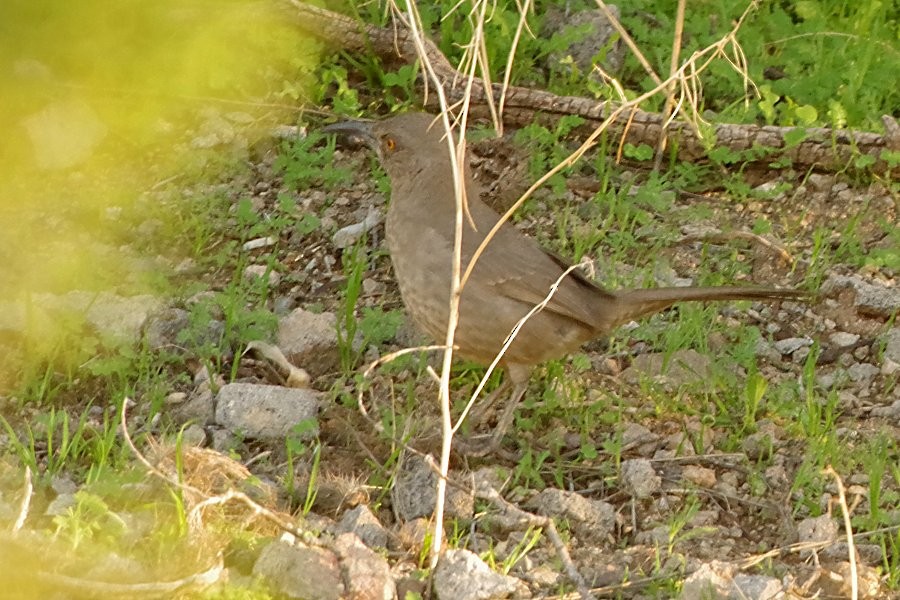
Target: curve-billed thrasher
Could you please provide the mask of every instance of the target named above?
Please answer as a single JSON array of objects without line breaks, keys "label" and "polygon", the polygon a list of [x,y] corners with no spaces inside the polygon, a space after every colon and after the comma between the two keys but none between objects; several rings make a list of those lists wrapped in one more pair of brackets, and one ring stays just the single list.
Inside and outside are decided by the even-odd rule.
[{"label": "curve-billed thrasher", "polygon": [[[336,133],[365,143],[376,151],[391,181],[391,198],[386,221],[386,240],[403,301],[414,321],[435,340],[444,340],[448,321],[456,210],[453,174],[443,126],[432,114],[407,113],[376,122],[344,122],[325,127],[324,132]],[[662,310],[680,301],[755,300],[800,299],[808,294],[798,290],[757,287],[686,287],[606,291],[589,280],[577,269],[563,279],[547,305],[526,322],[500,361],[515,389],[491,441],[494,448],[511,422],[513,410],[525,392],[532,367],[542,362],[567,355],[588,341],[605,336],[619,325]],[[455,340],[457,355],[484,364],[492,362],[517,322],[548,295],[551,287],[569,266],[511,225],[504,224],[485,248],[462,291]],[[466,194],[470,219],[464,215],[461,260],[463,272],[481,242],[499,219],[499,215],[479,199],[479,186],[466,172]]]}]

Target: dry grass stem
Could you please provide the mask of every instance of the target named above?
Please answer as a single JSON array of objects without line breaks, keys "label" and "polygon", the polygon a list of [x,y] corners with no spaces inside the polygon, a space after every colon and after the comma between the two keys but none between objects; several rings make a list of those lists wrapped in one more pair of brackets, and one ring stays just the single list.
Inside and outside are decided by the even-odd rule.
[{"label": "dry grass stem", "polygon": [[727,243],[735,239],[743,239],[757,244],[775,252],[789,265],[793,265],[795,261],[793,257],[784,245],[778,242],[748,231],[733,231],[726,233],[722,232],[699,235],[684,236],[675,243],[680,244],[685,244],[694,242],[713,243]]},{"label": "dry grass stem", "polygon": [[443,538],[443,519],[446,494],[446,477],[448,472],[453,431],[449,388],[455,331],[458,321],[458,311],[461,286],[460,270],[463,217],[465,201],[465,182],[461,158],[465,149],[464,130],[474,72],[470,72],[462,108],[462,123],[458,146],[454,146],[447,99],[441,80],[437,75],[426,51],[419,15],[414,0],[406,0],[406,6],[408,11],[410,32],[420,60],[429,77],[435,85],[442,111],[441,117],[446,134],[452,170],[454,174],[454,188],[456,204],[455,235],[453,253],[449,315],[439,391],[442,438],[440,465],[442,477],[438,479],[430,564],[432,568],[436,567],[440,555]]},{"label": "dry grass stem", "polygon": [[[127,421],[127,407],[132,401],[127,398],[123,401],[120,416],[121,433],[126,444],[135,457],[149,472],[174,488],[203,500],[201,502],[213,500],[215,497],[208,494],[194,485],[182,482],[153,465],[135,445],[129,433]],[[310,540],[308,533],[300,529],[286,518],[254,501],[244,493],[230,489],[221,495],[227,501],[235,500],[246,506],[254,513],[259,515],[283,530],[293,535],[299,539]],[[214,502],[208,504],[220,504],[224,502]]]},{"label": "dry grass stem", "polygon": [[[670,124],[670,119],[676,113],[674,100],[676,85],[673,79],[668,87],[663,114],[666,120],[660,132],[655,155],[653,168],[658,171],[661,166],[662,158],[667,142],[667,131]],[[681,52],[686,0],[678,0],[670,63],[670,69],[669,76],[671,80],[677,71]],[[679,108],[684,97],[682,94],[679,99]]]},{"label": "dry grass stem", "polygon": [[623,42],[627,45],[649,76],[658,87],[662,82],[633,39],[624,27],[610,10],[603,0],[596,0],[597,5],[622,38]]},{"label": "dry grass stem", "polygon": [[850,511],[847,505],[845,491],[843,483],[837,472],[829,465],[823,470],[823,474],[831,476],[835,481],[838,492],[838,500],[842,514],[848,548],[847,550],[850,567],[851,587],[851,600],[858,600],[859,596],[859,582],[856,552],[852,527],[850,516]]},{"label": "dry grass stem", "polygon": [[23,494],[17,517],[11,530],[14,535],[23,527],[29,513],[31,501],[33,494],[32,474],[30,467],[26,465],[24,475]]}]

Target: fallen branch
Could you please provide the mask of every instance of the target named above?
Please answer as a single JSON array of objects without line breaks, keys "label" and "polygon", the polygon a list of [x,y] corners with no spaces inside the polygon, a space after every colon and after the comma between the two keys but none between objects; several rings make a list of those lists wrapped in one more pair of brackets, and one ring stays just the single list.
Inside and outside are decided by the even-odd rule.
[{"label": "fallen branch", "polygon": [[[655,145],[665,129],[670,145],[676,148],[679,161],[696,161],[705,159],[711,147],[721,147],[736,152],[759,150],[747,162],[767,166],[774,161],[787,162],[799,168],[838,171],[848,168],[858,156],[866,156],[874,160],[867,168],[874,174],[886,174],[891,167],[882,155],[883,151],[900,151],[900,128],[891,116],[882,117],[886,134],[835,129],[763,126],[750,124],[721,124],[709,126],[710,139],[702,139],[692,123],[675,121],[667,126],[665,115],[637,110],[619,116],[610,126],[610,134],[622,137],[623,143]],[[444,88],[448,101],[452,103],[462,99],[467,86],[471,86],[472,115],[489,116],[488,99],[505,93],[502,118],[507,124],[518,125],[537,122],[550,123],[565,115],[579,116],[588,121],[582,131],[589,131],[618,109],[618,104],[573,96],[561,96],[542,90],[511,86],[504,90],[502,84],[493,84],[489,89],[456,70],[432,42],[425,40],[424,50]],[[406,63],[416,60],[416,48],[409,31],[360,23],[349,17],[294,0],[289,0],[292,7],[291,16],[299,27],[335,47],[351,52],[372,53],[389,63]],[[805,136],[799,143],[789,143],[801,129]],[[437,101],[432,94],[425,105],[436,109]],[[421,80],[417,84],[424,87],[426,83]]]}]

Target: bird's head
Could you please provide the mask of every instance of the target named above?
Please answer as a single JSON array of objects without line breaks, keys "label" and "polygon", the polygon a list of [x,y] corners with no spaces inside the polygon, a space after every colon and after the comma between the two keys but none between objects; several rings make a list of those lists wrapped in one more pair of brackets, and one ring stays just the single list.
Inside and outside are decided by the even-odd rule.
[{"label": "bird's head", "polygon": [[391,178],[417,171],[428,166],[428,161],[433,161],[437,157],[448,155],[445,131],[438,117],[426,113],[412,112],[398,115],[379,121],[344,121],[324,127],[323,132],[336,134],[353,143],[361,143],[373,149],[377,154],[381,163]]}]

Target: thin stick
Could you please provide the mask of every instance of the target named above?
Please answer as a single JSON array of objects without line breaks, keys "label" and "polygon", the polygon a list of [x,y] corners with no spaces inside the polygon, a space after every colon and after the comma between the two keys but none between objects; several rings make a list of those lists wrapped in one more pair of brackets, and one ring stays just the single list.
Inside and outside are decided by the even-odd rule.
[{"label": "thin stick", "polygon": [[823,471],[824,474],[833,477],[837,486],[839,501],[842,513],[848,549],[848,555],[850,566],[851,588],[851,600],[858,600],[859,595],[858,572],[856,558],[856,552],[850,516],[850,512],[847,505],[844,486],[840,477],[830,464]]},{"label": "thin stick", "polygon": [[[676,84],[673,78],[678,69],[682,43],[683,29],[685,14],[686,0],[679,0],[677,8],[670,63],[670,72],[669,72],[671,83],[669,84],[663,114],[666,122],[672,114],[675,104],[675,96]],[[657,145],[653,168],[658,171],[662,162],[662,158],[667,142],[667,129],[668,123],[661,128]]]},{"label": "thin stick", "polygon": [[[410,31],[420,60],[426,72],[435,85],[442,111],[441,118],[446,132],[452,170],[454,174],[454,191],[456,204],[455,235],[453,253],[449,314],[439,390],[440,397],[442,438],[440,468],[442,477],[438,478],[430,563],[433,570],[436,566],[440,556],[443,534],[443,522],[447,477],[453,433],[449,385],[456,327],[458,323],[458,310],[462,282],[460,272],[463,217],[465,202],[465,189],[461,158],[465,150],[465,136],[460,134],[458,147],[454,145],[446,96],[442,82],[436,73],[426,51],[416,6],[414,0],[406,0]],[[467,113],[472,81],[470,77],[463,107],[463,120]],[[464,133],[465,120],[460,131]]]},{"label": "thin stick", "polygon": [[598,6],[635,56],[649,76],[657,86],[662,84],[661,80],[629,34],[611,11],[603,0],[595,0]]},{"label": "thin stick", "polygon": [[510,84],[511,74],[514,63],[515,55],[522,32],[527,26],[527,16],[532,4],[532,0],[525,0],[524,5],[517,0],[517,4],[520,12],[520,16],[510,49],[507,61],[502,84],[498,113],[500,117],[497,123],[497,135],[502,137],[503,131],[503,123],[502,119],[506,98],[507,91]]}]

